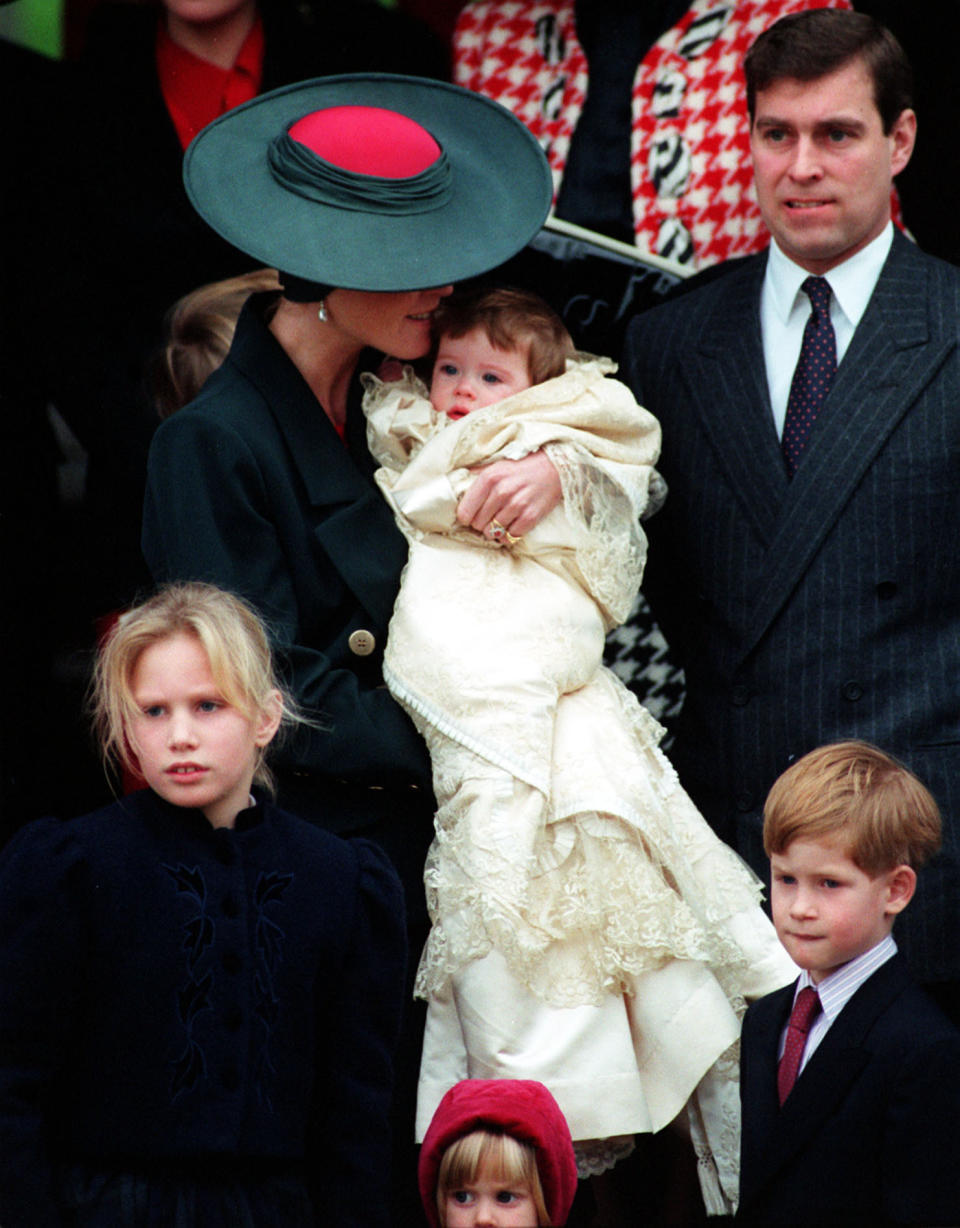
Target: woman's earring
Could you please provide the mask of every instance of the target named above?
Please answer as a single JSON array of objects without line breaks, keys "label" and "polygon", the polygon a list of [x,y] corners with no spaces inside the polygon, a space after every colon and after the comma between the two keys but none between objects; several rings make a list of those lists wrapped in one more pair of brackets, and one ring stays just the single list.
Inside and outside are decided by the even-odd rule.
[{"label": "woman's earring", "polygon": [[320,299],[317,314],[319,322],[326,322],[328,319],[328,315],[324,299]]}]

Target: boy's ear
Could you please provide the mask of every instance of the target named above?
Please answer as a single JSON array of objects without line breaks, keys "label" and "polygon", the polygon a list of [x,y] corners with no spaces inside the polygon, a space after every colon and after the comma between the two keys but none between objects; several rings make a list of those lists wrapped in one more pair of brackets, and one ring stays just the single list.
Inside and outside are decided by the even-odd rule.
[{"label": "boy's ear", "polygon": [[259,747],[266,747],[276,734],[281,722],[283,713],[283,704],[281,695],[278,690],[272,690],[259,714],[256,726],[255,737],[255,744]]},{"label": "boy's ear", "polygon": [[887,880],[888,897],[885,911],[887,915],[894,915],[900,913],[908,905],[914,894],[916,888],[917,878],[916,871],[907,864],[901,864],[888,873]]}]

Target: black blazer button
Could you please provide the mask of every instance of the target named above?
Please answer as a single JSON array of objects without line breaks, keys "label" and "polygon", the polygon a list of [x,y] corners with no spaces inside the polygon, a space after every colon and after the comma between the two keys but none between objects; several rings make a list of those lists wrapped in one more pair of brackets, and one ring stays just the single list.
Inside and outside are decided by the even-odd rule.
[{"label": "black blazer button", "polygon": [[855,680],[849,680],[842,686],[842,694],[845,699],[851,702],[855,702],[861,699],[863,695],[863,687]]}]

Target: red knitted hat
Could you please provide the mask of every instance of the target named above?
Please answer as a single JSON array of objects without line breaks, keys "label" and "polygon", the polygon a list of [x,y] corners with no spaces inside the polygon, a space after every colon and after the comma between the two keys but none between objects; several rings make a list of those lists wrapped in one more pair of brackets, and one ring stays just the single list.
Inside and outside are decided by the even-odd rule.
[{"label": "red knitted hat", "polygon": [[555,1099],[543,1084],[535,1081],[502,1079],[498,1080],[465,1080],[452,1087],[441,1100],[425,1136],[419,1157],[418,1176],[420,1193],[431,1228],[439,1228],[436,1194],[438,1174],[444,1151],[458,1139],[476,1130],[487,1130],[508,1135],[535,1148],[538,1173],[551,1226],[565,1225],[576,1191],[577,1173],[570,1130]]}]

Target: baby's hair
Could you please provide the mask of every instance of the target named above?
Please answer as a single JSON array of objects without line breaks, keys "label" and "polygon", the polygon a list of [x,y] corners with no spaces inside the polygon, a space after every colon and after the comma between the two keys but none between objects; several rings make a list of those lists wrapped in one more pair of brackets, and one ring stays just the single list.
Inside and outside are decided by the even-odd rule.
[{"label": "baby's hair", "polygon": [[435,342],[446,336],[456,339],[479,327],[484,330],[491,345],[509,351],[526,346],[528,371],[532,384],[538,384],[564,373],[567,359],[574,355],[575,349],[571,336],[557,313],[540,297],[525,290],[510,288],[497,288],[457,292],[442,301],[433,315],[432,326]]},{"label": "baby's hair", "polygon": [[938,851],[941,841],[941,820],[936,801],[917,777],[898,761],[866,742],[851,740],[825,745],[808,753],[786,770],[775,782],[765,803],[763,835],[767,855],[783,853],[795,839],[837,842],[863,872],[873,877],[906,863],[916,871]]},{"label": "baby's hair", "polygon": [[484,1129],[473,1131],[458,1138],[444,1151],[438,1172],[436,1192],[437,1206],[441,1228],[445,1228],[445,1206],[447,1194],[474,1182],[482,1172],[491,1179],[507,1185],[524,1184],[530,1191],[536,1211],[538,1225],[548,1225],[548,1215],[537,1165],[535,1148],[503,1132]]},{"label": "baby's hair", "polygon": [[281,289],[276,270],[260,269],[239,276],[203,285],[180,298],[168,311],[164,323],[165,344],[152,363],[150,377],[153,399],[160,417],[167,418],[195,398],[210,375],[221,365],[231,346],[238,317],[246,301],[253,292]]},{"label": "baby's hair", "polygon": [[[282,707],[282,724],[306,722],[276,676],[266,629],[255,611],[242,599],[212,585],[198,582],[182,582],[164,586],[154,596],[124,612],[107,635],[99,651],[90,690],[89,704],[94,730],[105,765],[137,770],[135,751],[127,733],[137,709],[132,692],[133,675],[141,653],[150,646],[180,633],[195,637],[205,651],[215,683],[227,702],[251,720],[267,709],[279,691]],[[273,778],[266,764],[264,747],[257,750],[254,780],[272,792]]]}]

